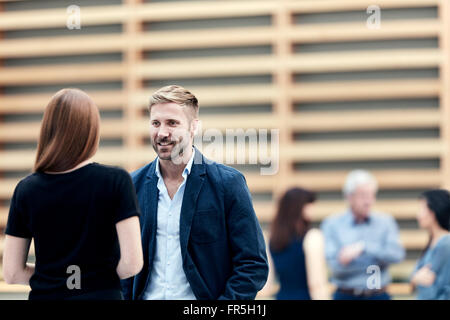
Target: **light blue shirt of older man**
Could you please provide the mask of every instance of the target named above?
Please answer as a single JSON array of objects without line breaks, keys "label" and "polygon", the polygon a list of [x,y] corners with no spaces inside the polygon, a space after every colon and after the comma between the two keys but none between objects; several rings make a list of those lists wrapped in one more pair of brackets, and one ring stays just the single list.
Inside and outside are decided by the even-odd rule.
[{"label": "light blue shirt of older man", "polygon": [[[385,287],[391,280],[388,270],[390,264],[399,262],[403,260],[405,256],[405,252],[399,241],[399,234],[397,225],[394,218],[387,214],[375,213],[370,213],[364,222],[357,223],[351,210],[350,209],[343,213],[332,216],[324,220],[321,227],[325,238],[325,248],[327,261],[332,272],[332,281],[338,288],[355,289],[363,291],[369,289],[379,289]],[[345,266],[339,262],[339,252],[343,247],[356,243],[360,243],[364,249],[361,255]]]}]

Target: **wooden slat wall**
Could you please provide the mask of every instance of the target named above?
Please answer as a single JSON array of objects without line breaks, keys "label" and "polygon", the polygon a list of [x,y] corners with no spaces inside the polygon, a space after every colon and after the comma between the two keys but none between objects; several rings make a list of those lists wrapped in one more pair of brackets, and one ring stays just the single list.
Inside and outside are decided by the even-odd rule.
[{"label": "wooden slat wall", "polygon": [[[373,170],[379,181],[381,194],[377,209],[394,214],[401,227],[401,239],[410,254],[408,260],[392,268],[392,274],[399,282],[389,289],[400,297],[411,293],[405,283],[414,262],[414,255],[426,244],[427,236],[413,225],[416,209],[416,194],[425,189],[450,185],[450,147],[449,124],[450,115],[449,78],[449,3],[445,0],[272,0],[186,1],[155,2],[139,0],[123,0],[121,5],[81,6],[82,29],[120,24],[121,31],[104,34],[65,32],[53,37],[46,30],[66,28],[67,13],[64,8],[21,10],[8,10],[10,3],[0,4],[0,226],[5,227],[9,200],[16,184],[32,167],[35,152],[34,147],[19,147],[24,144],[35,145],[39,129],[39,119],[25,122],[10,120],[11,114],[34,115],[42,113],[55,88],[79,84],[85,87],[103,113],[120,112],[120,117],[104,117],[101,130],[102,141],[122,141],[101,146],[95,161],[122,166],[131,171],[153,159],[155,155],[146,141],[148,134],[146,106],[149,96],[163,83],[176,81],[190,89],[199,97],[203,129],[280,129],[280,167],[277,176],[262,176],[251,167],[241,166],[254,197],[255,209],[266,232],[274,213],[277,199],[287,188],[298,184],[319,191],[315,220],[318,224],[326,216],[346,208],[339,194],[350,162],[361,168],[368,163],[379,163]],[[376,4],[382,8],[381,30],[368,30],[366,20],[302,23],[302,16],[362,11],[364,18],[366,7]],[[420,42],[438,40],[437,47],[367,49],[307,52],[306,47],[355,43],[416,41]],[[207,55],[201,58],[189,55],[176,58],[152,57],[152,53],[163,52],[242,49],[247,47],[268,47],[270,52],[263,54]],[[122,59],[110,61],[8,64],[20,60],[120,53]],[[195,23],[213,19],[231,22],[233,17],[241,19],[236,26],[202,27],[174,29],[161,27],[187,20]],[[428,10],[436,7],[437,17],[383,19],[383,10]],[[401,73],[439,71],[437,76],[402,76],[354,79],[345,77],[352,73],[368,74],[378,70]],[[347,105],[372,103],[385,104],[384,108],[334,108],[326,112],[319,110],[321,105]],[[276,289],[276,278],[271,274],[269,283],[258,297],[270,297]],[[425,101],[420,107],[390,108],[397,101]],[[242,21],[269,17],[270,24],[239,25]],[[371,135],[385,132],[404,132],[388,139]],[[16,36],[35,29],[44,30],[39,36]],[[0,291],[15,291],[19,289],[1,284]],[[405,165],[416,160],[436,165]],[[400,165],[383,167],[384,161],[397,161]],[[95,86],[102,83],[120,83],[119,87]],[[269,106],[271,111],[261,112],[257,106]],[[208,81],[220,83],[221,79],[230,79],[219,85],[209,85]],[[344,138],[320,137],[324,133]],[[301,111],[305,105],[314,110]],[[436,100],[437,106],[427,104]]]}]

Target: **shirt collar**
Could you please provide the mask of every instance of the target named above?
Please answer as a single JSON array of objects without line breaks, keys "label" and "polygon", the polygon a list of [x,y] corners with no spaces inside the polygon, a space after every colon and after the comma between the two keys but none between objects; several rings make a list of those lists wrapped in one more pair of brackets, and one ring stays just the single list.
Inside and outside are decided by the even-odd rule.
[{"label": "shirt collar", "polygon": [[369,214],[362,222],[358,223],[357,223],[353,213],[351,209],[349,207],[347,214],[348,214],[350,219],[351,219],[351,223],[354,225],[358,225],[369,224],[371,220],[371,216],[370,212]]},{"label": "shirt collar", "polygon": [[[184,179],[190,174],[192,167],[195,154],[195,148],[192,148],[193,151],[191,157],[183,171],[182,175]],[[159,157],[157,157],[156,161],[156,165],[155,172],[158,178],[161,179],[162,177],[160,170],[159,161]]]}]

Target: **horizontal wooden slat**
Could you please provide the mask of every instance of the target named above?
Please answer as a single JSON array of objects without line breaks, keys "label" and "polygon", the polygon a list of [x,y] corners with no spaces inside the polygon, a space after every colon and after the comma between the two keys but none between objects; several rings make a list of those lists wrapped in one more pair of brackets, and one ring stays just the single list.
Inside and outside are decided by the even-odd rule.
[{"label": "horizontal wooden slat", "polygon": [[412,249],[421,250],[425,248],[427,243],[428,243],[429,237],[428,233],[426,231],[422,230],[402,230],[401,229],[400,234],[401,241],[405,249]]},{"label": "horizontal wooden slat", "polygon": [[[206,106],[210,107],[219,106],[226,106],[230,105],[234,106],[249,105],[263,103],[271,103],[276,100],[279,91],[272,85],[242,85],[240,86],[208,87],[190,87],[191,91],[196,93],[196,97],[199,99],[201,106]],[[0,114],[5,113],[28,113],[43,112],[54,92],[48,93],[0,96]],[[87,92],[101,110],[113,110],[123,106],[127,101],[126,95],[121,91],[88,91]],[[148,104],[149,98],[158,88],[149,88],[137,92],[131,97],[133,104],[140,108],[145,108]],[[226,96],[228,99],[217,99],[218,96]]]},{"label": "horizontal wooden slat", "polygon": [[70,37],[47,37],[24,39],[14,39],[2,40],[2,44],[0,47],[0,58],[8,58],[29,57],[63,55],[69,55],[88,54],[101,53],[120,52],[126,48],[129,44],[126,36],[122,34],[116,35],[101,35],[101,42],[98,35],[90,35]]},{"label": "horizontal wooden slat", "polygon": [[[93,158],[93,160],[102,163],[114,165],[123,165],[129,160],[148,162],[152,161],[155,157],[155,153],[152,148],[149,146],[132,151],[121,147],[109,147],[101,148]],[[35,154],[35,150],[21,150],[19,151],[0,151],[0,170],[31,170],[34,160]]]},{"label": "horizontal wooden slat", "polygon": [[[83,54],[96,53],[119,52],[123,51],[132,44],[142,50],[161,50],[191,48],[226,47],[233,46],[268,45],[275,43],[277,38],[276,30],[272,27],[247,27],[243,33],[240,29],[223,29],[160,31],[141,33],[131,40],[122,34],[112,35],[102,35],[102,41],[98,41],[98,35],[87,35],[71,37],[64,36],[27,39],[11,39],[3,40],[0,49],[0,58],[15,57],[24,57],[46,55]],[[413,21],[394,22],[385,21],[381,29],[368,31],[364,23],[356,23],[334,24],[332,28],[322,25],[293,26],[288,29],[286,35],[290,41],[301,43],[317,42],[369,40],[432,37],[438,37],[440,25],[436,20],[423,20]],[[418,27],[411,29],[411,24]]]},{"label": "horizontal wooden slat", "polygon": [[[55,92],[49,93],[28,94],[16,95],[8,95],[0,96],[0,114],[5,113],[32,113],[43,112],[46,106]],[[101,111],[102,110],[109,110],[121,108],[126,102],[126,95],[120,91],[95,91],[85,90],[93,99]]]},{"label": "horizontal wooden slat", "polygon": [[395,129],[432,128],[439,127],[441,120],[441,114],[439,110],[424,108],[405,111],[406,110],[358,111],[318,112],[305,112],[291,115],[288,120],[289,126],[297,132],[318,132],[372,130]]},{"label": "horizontal wooden slat", "polygon": [[[257,5],[252,1],[231,1],[212,3],[201,1],[192,1],[181,7],[178,3],[159,3],[143,4],[135,6],[122,5],[110,6],[83,7],[82,14],[82,26],[124,23],[130,19],[148,21],[161,21],[220,18],[232,17],[249,16],[270,15],[278,7],[276,2],[270,1],[259,0]],[[65,28],[68,15],[65,9],[47,9],[45,10],[40,10],[0,13],[0,30],[14,30],[36,28],[45,28],[56,27]]]},{"label": "horizontal wooden slat", "polygon": [[367,27],[365,22],[351,23],[315,24],[296,26],[291,27],[287,31],[287,36],[289,40],[298,43],[319,43],[328,42],[351,41],[386,40],[401,39],[412,39],[437,37],[440,32],[440,25],[438,20],[434,19],[419,19],[421,20],[383,21],[382,28],[370,30]]},{"label": "horizontal wooden slat", "polygon": [[408,281],[412,273],[417,262],[418,261],[412,260],[407,260],[400,263],[391,265],[389,269],[389,271],[393,278],[400,279],[407,281]]},{"label": "horizontal wooden slat", "polygon": [[393,296],[409,296],[413,294],[412,288],[410,284],[405,282],[406,283],[393,283],[388,286],[388,293]]},{"label": "horizontal wooden slat", "polygon": [[309,13],[332,12],[344,11],[365,10],[371,5],[378,5],[383,9],[425,7],[438,5],[440,0],[342,0],[338,1],[332,0],[323,0],[319,1],[311,0],[306,0],[302,1],[296,1],[288,2],[286,6],[292,11],[298,13]]},{"label": "horizontal wooden slat", "polygon": [[[419,205],[417,200],[403,200],[395,199],[393,200],[378,200],[374,207],[375,212],[383,212],[392,216],[399,220],[404,219],[411,220],[415,219]],[[316,204],[315,204],[312,216],[313,221],[318,222],[332,215],[344,212],[347,208],[347,204],[343,201],[321,201],[320,198]],[[276,211],[276,203],[258,201],[254,203],[255,211],[261,223],[270,223],[274,218]]]},{"label": "horizontal wooden slat", "polygon": [[[402,110],[370,111],[361,111],[319,112],[311,112],[295,114],[288,119],[288,125],[296,132],[319,132],[393,129],[438,128],[441,118],[439,110],[427,109],[416,109],[406,112]],[[210,129],[222,130],[225,135],[227,129],[236,132],[241,129],[245,131],[252,129],[276,129],[286,127],[286,123],[282,123],[275,116],[269,117],[263,113],[255,113],[251,114],[242,114],[238,116],[201,116],[201,132],[205,133]],[[37,141],[40,123],[36,122],[10,122],[0,124],[0,141],[8,142]],[[118,138],[124,133],[125,125],[121,120],[106,120],[101,121],[101,136],[105,138]],[[148,136],[149,124],[149,117],[145,116],[140,120],[136,121],[131,130],[137,135]]]},{"label": "horizontal wooden slat", "polygon": [[28,286],[22,285],[10,285],[3,281],[0,281],[0,293],[27,293],[32,289]]},{"label": "horizontal wooden slat", "polygon": [[94,64],[77,64],[71,65],[69,64],[53,66],[39,66],[13,67],[3,68],[0,74],[0,85],[18,85],[66,83],[75,82],[85,82],[106,81],[121,80],[126,73],[126,69],[122,63],[96,63]]},{"label": "horizontal wooden slat", "polygon": [[0,206],[0,226],[6,226],[7,223],[8,213],[9,208],[4,206]]},{"label": "horizontal wooden slat", "polygon": [[[200,106],[206,106],[210,107],[219,106],[238,106],[251,104],[270,103],[275,102],[279,94],[279,90],[274,85],[268,84],[264,85],[254,84],[244,85],[209,86],[193,86],[188,89],[192,92],[194,92],[199,101]],[[134,103],[144,103],[147,105],[150,96],[160,88],[152,87],[138,92],[134,97]],[[225,97],[222,99],[218,99],[218,97]]]},{"label": "horizontal wooden slat", "polygon": [[[327,83],[327,90],[323,90],[324,84],[297,84],[290,90],[290,94],[295,101],[311,102],[318,101],[334,101],[368,99],[379,99],[381,95],[387,98],[405,98],[434,97],[439,94],[440,86],[438,80],[390,80],[388,81],[368,81],[332,83]],[[249,85],[233,86],[229,85],[220,87],[205,87],[195,86],[189,89],[196,94],[201,105],[207,106],[242,105],[264,103],[275,103],[280,91],[273,85]],[[0,113],[42,112],[53,94],[53,92],[44,94],[9,95],[0,97],[1,108]],[[123,105],[126,101],[126,95],[120,91],[88,91],[100,109],[113,109]],[[142,106],[147,105],[149,97],[160,88],[148,88],[138,92],[132,97],[135,104]],[[217,99],[218,96],[226,96],[228,99]]]},{"label": "horizontal wooden slat", "polygon": [[[388,140],[367,140],[349,141],[317,142],[298,142],[288,145],[280,150],[279,157],[293,161],[301,161],[316,162],[345,160],[408,159],[420,159],[435,158],[440,156],[442,151],[442,142],[438,139],[390,139]],[[138,161],[147,161],[154,158],[154,151],[149,147],[145,147],[125,153],[123,148],[111,147],[100,149],[96,157],[99,161],[104,161],[109,164],[119,164],[131,159]],[[26,170],[31,168],[35,152],[31,150],[29,151],[4,151],[0,152],[0,170]],[[258,155],[258,145],[243,146],[245,153],[245,164],[249,164],[249,154],[254,155]],[[224,162],[227,159],[218,159],[214,158],[213,149],[205,149],[205,155],[216,161]],[[224,156],[226,150],[224,145],[223,150]],[[276,153],[271,156],[276,157]]]},{"label": "horizontal wooden slat", "polygon": [[[274,73],[279,68],[288,68],[294,72],[315,72],[367,70],[438,67],[442,58],[439,51],[434,49],[423,49],[412,52],[408,50],[386,50],[374,52],[328,53],[298,54],[281,61],[274,56],[262,56],[214,58],[202,58],[176,59],[172,60],[162,59],[143,62],[136,67],[136,74],[140,77],[146,79],[169,79],[175,77],[211,77],[237,75],[246,75],[269,74]],[[177,68],[172,67],[177,64]]]},{"label": "horizontal wooden slat", "polygon": [[[83,18],[82,23],[86,26],[119,23],[123,23],[130,19],[149,21],[166,21],[184,19],[205,19],[231,17],[269,15],[274,14],[279,6],[275,1],[258,0],[256,6],[254,1],[244,1],[240,0],[214,3],[199,1],[191,1],[182,6],[176,3],[155,3],[132,6],[125,5],[88,7],[83,8]],[[353,10],[364,10],[370,5],[380,5],[383,9],[394,8],[402,8],[434,6],[438,5],[438,0],[395,1],[377,0],[342,1],[326,0],[324,1],[304,1],[287,3],[286,8],[294,13],[307,13],[330,12]],[[67,12],[63,9],[47,9],[15,12],[5,12],[0,14],[0,30],[15,30],[36,28],[65,27],[67,20]]]},{"label": "horizontal wooden slat", "polygon": [[[380,189],[401,189],[403,190],[411,188],[415,189],[420,188],[434,188],[439,186],[441,180],[440,171],[435,169],[425,170],[412,170],[402,169],[400,170],[373,170],[372,172],[376,178]],[[287,188],[295,186],[303,186],[316,191],[320,191],[341,190],[348,172],[344,171],[323,171],[319,172],[302,172],[292,174],[285,183]],[[255,193],[262,192],[271,192],[277,189],[277,183],[278,179],[277,175],[261,175],[258,173],[244,173],[249,187],[250,191]],[[11,197],[14,189],[20,179],[9,178],[11,179],[2,179],[0,186],[0,199]]]},{"label": "horizontal wooden slat", "polygon": [[[419,169],[415,170],[400,169],[398,170],[371,170],[372,174],[376,177],[378,183],[379,189],[401,189],[434,188],[438,187],[441,181],[441,174],[439,170],[431,169],[427,169],[423,170]],[[301,172],[291,174],[284,183],[287,188],[295,186],[303,186],[313,190],[319,191],[340,190],[345,182],[347,171],[325,171],[313,172],[299,171]],[[258,192],[271,191],[278,188],[277,183],[279,179],[276,175],[267,176],[256,173],[245,174],[249,187],[252,192]]]},{"label": "horizontal wooden slat", "polygon": [[[412,299],[411,295],[413,294],[411,285],[406,282],[402,283],[390,283],[387,288],[387,292],[395,299],[396,298],[403,300],[407,295],[407,298]],[[263,289],[257,295],[256,299],[274,299],[276,294],[279,289],[279,283],[275,280],[271,281],[268,281]],[[328,287],[328,291],[330,295],[330,298],[332,298],[332,295],[336,289],[335,285],[329,283]]]},{"label": "horizontal wooden slat", "polygon": [[[56,9],[42,9],[22,11],[18,11],[4,12],[0,13],[0,30],[19,30],[26,29],[49,28],[66,28],[67,20],[69,16],[65,8],[60,8]],[[83,7],[81,11],[82,19],[83,26],[121,23],[125,21],[130,14],[130,10],[128,6],[102,6],[100,7]]]},{"label": "horizontal wooden slat", "polygon": [[346,140],[329,142],[297,142],[285,147],[280,153],[280,157],[292,160],[314,162],[346,160],[405,159],[421,159],[441,157],[442,151],[442,142],[438,139],[391,139],[387,140],[375,140],[347,141]]},{"label": "horizontal wooden slat", "polygon": [[[375,212],[385,212],[391,215],[398,220],[406,219],[407,220],[415,220],[418,208],[418,202],[415,200],[399,200],[395,199],[393,200],[378,200],[374,208]],[[318,223],[327,217],[340,212],[344,212],[346,209],[346,203],[343,201],[319,201],[315,205],[312,219]],[[276,212],[276,203],[268,202],[254,201],[254,208],[260,222],[268,224],[273,220]],[[6,222],[9,208],[4,206],[0,206],[0,225],[6,225]],[[14,190],[15,184],[9,183],[9,190]]]},{"label": "horizontal wooden slat", "polygon": [[[36,122],[9,122],[0,124],[0,142],[37,142],[39,135],[41,124]],[[125,132],[126,128],[126,123],[121,119],[116,120],[105,120],[101,122],[100,129],[100,134],[101,138],[118,138],[122,137]]]},{"label": "horizontal wooden slat", "polygon": [[27,39],[13,39],[3,40],[0,49],[0,58],[13,57],[24,57],[54,55],[66,55],[116,52],[120,52],[125,50],[132,45],[141,50],[181,49],[187,48],[223,47],[236,46],[267,45],[276,40],[276,31],[271,27],[248,27],[245,32],[234,29],[215,29],[213,33],[211,30],[183,31],[163,31],[142,33],[131,39],[122,34],[112,35],[102,35],[102,41],[98,41],[98,35],[87,35],[71,37],[51,37]]},{"label": "horizontal wooden slat", "polygon": [[[294,72],[315,72],[338,71],[367,70],[375,70],[379,68],[413,68],[438,66],[441,59],[439,51],[435,50],[419,50],[415,52],[408,50],[390,50],[373,53],[361,52],[350,53],[316,54],[302,54],[296,55],[284,61],[280,61],[271,56],[265,57],[258,56],[235,58],[215,58],[193,59],[159,60],[142,63],[135,68],[137,76],[147,79],[163,79],[175,77],[196,77],[242,75],[270,74],[282,67],[288,67]],[[125,74],[125,69],[122,63],[99,63],[94,64],[81,64],[57,66],[40,66],[14,67],[4,68],[0,76],[0,84],[7,85],[19,85],[51,83],[104,81],[121,79]],[[177,64],[177,68],[172,67]]]},{"label": "horizontal wooden slat", "polygon": [[410,49],[401,49],[391,50],[361,51],[339,52],[323,53],[319,52],[311,53],[303,53],[295,54],[291,57],[280,63],[283,67],[287,67],[294,72],[301,73],[310,73],[365,70],[394,69],[417,68],[438,67],[442,61],[442,53],[437,49],[414,49],[414,52]]},{"label": "horizontal wooden slat", "polygon": [[381,97],[385,99],[396,98],[414,98],[435,97],[439,95],[441,87],[439,80],[431,79],[427,80],[394,80],[372,81],[347,81],[323,83],[306,83],[293,85],[290,90],[290,94],[295,101],[309,102],[328,101],[370,100],[375,100]]},{"label": "horizontal wooden slat", "polygon": [[[393,283],[388,286],[388,291],[390,294],[395,296],[400,295],[400,296],[412,294],[412,290],[409,283]],[[0,283],[0,293],[27,293],[31,290],[29,286],[19,285],[9,285],[2,281]],[[274,284],[269,290],[265,290],[258,294],[257,299],[267,299],[273,297],[279,289],[278,285]],[[330,286],[330,292],[333,292],[334,286]]]}]

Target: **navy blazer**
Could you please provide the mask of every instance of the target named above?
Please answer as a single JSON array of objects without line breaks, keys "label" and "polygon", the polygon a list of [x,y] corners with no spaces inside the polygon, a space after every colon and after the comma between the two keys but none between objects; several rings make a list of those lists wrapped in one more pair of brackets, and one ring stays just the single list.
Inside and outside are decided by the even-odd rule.
[{"label": "navy blazer", "polygon": [[[253,208],[251,197],[244,176],[236,169],[208,160],[196,149],[195,156],[191,171],[187,179],[180,216],[180,244],[184,271],[191,288],[197,299],[202,300],[231,299],[254,299],[257,293],[267,283],[268,267],[265,244],[262,231]],[[143,268],[137,276],[121,281],[125,299],[141,300],[150,278],[156,246],[157,211],[159,191],[157,187],[158,178],[155,172],[156,160],[131,174],[136,190],[142,214],[140,218],[144,264]]]}]

